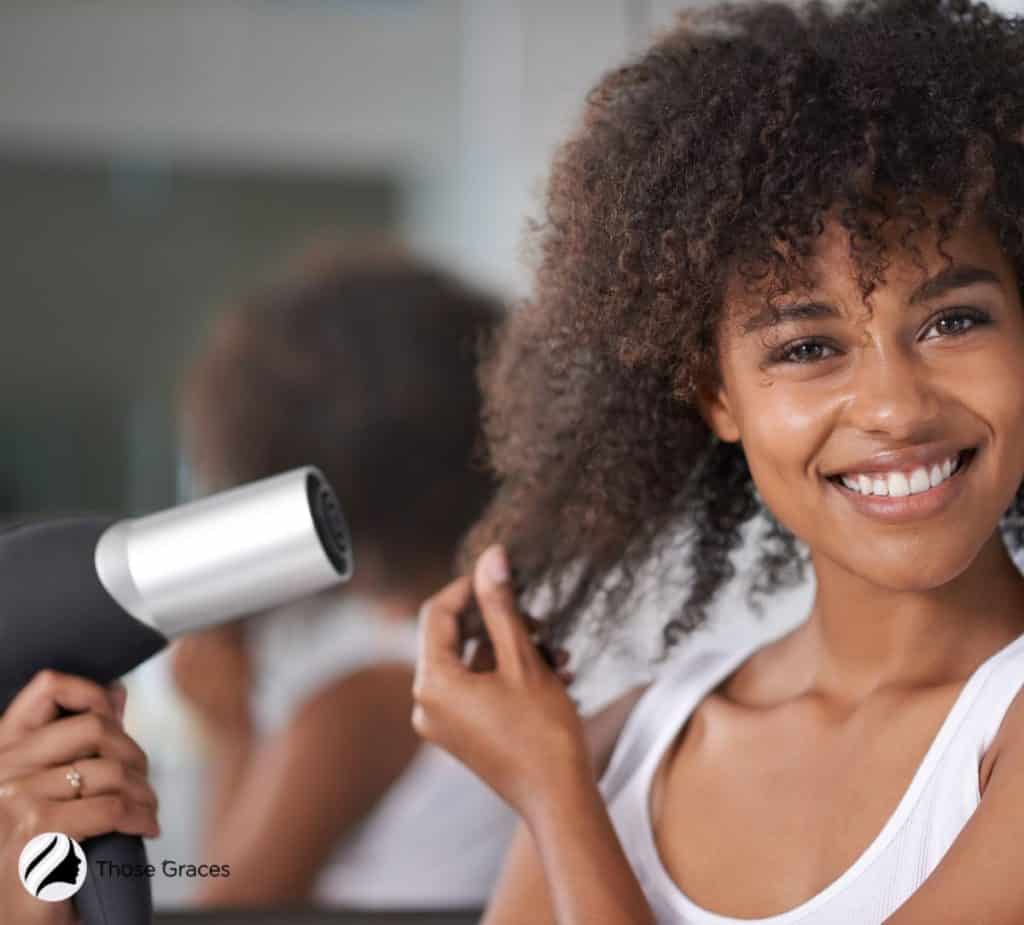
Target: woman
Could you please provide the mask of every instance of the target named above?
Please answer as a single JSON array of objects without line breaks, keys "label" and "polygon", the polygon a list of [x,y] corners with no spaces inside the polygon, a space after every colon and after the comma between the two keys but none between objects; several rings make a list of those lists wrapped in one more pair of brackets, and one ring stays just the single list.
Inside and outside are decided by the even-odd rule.
[{"label": "woman", "polygon": [[213,761],[205,853],[211,862],[231,865],[231,877],[203,882],[197,896],[199,903],[250,906],[305,901],[331,905],[428,908],[482,905],[496,878],[515,817],[486,787],[441,750],[423,746],[410,726],[417,609],[433,588],[450,577],[456,542],[490,497],[493,482],[471,459],[479,430],[479,395],[474,376],[475,347],[495,326],[501,306],[440,272],[396,251],[350,247],[318,253],[220,318],[203,354],[189,373],[183,395],[183,423],[191,461],[202,491],[215,491],[311,462],[321,468],[339,495],[354,538],[356,567],[349,585],[178,645],[173,659],[176,681],[206,727]]},{"label": "woman", "polygon": [[[555,160],[535,298],[513,317],[485,369],[485,409],[500,494],[465,546],[466,574],[432,598],[424,613],[414,721],[421,734],[459,757],[510,802],[525,821],[485,921],[583,923],[978,923],[1010,925],[1024,920],[1024,582],[1009,553],[1020,550],[1024,468],[1024,104],[1024,24],[970,2],[896,1],[845,6],[729,5],[690,15],[634,63],[607,76],[590,96],[583,126]],[[622,726],[607,766],[558,683],[542,668],[520,624],[526,594],[549,588],[551,637],[563,637],[585,607],[608,629],[630,618],[634,574],[648,564],[681,591],[665,618],[664,642],[683,650],[646,692],[629,694],[606,719]],[[769,517],[754,594],[774,590],[812,566],[817,588],[807,621],[775,641],[739,651],[688,653],[685,641],[729,578],[741,527],[761,511]],[[472,674],[458,660],[456,620],[476,597],[497,653],[497,671]]]},{"label": "woman", "polygon": [[[24,846],[34,837],[45,832],[60,832],[80,841],[114,831],[153,838],[159,834],[156,796],[146,778],[146,755],[121,727],[126,691],[120,682],[105,688],[85,679],[53,671],[41,671],[17,695],[0,718],[0,904],[4,920],[24,925],[73,925],[78,919],[71,901],[48,902],[31,895],[19,880],[19,858]],[[59,718],[61,708],[78,714]]]}]

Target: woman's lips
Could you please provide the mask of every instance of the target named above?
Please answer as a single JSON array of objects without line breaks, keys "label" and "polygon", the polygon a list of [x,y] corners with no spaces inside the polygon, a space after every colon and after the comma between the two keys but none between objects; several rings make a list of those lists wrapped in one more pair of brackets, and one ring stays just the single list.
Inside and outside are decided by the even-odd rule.
[{"label": "woman's lips", "polygon": [[847,488],[838,477],[827,479],[855,509],[861,513],[884,522],[897,523],[923,518],[939,512],[953,501],[963,490],[966,473],[970,470],[978,452],[976,447],[968,450],[957,470],[948,478],[926,491],[899,497],[876,495],[864,495]]}]

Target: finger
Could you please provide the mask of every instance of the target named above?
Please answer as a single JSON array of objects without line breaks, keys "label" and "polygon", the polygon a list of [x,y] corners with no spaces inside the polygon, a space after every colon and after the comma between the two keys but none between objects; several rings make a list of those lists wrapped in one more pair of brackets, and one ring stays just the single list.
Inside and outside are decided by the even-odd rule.
[{"label": "finger", "polygon": [[88,711],[112,717],[116,716],[115,709],[110,693],[101,686],[84,678],[50,670],[45,670],[36,674],[11,702],[2,719],[3,737],[17,736],[29,730],[38,729],[59,717],[61,708],[74,712]]},{"label": "finger", "polygon": [[425,602],[420,611],[418,629],[419,663],[426,665],[446,665],[461,664],[460,649],[461,640],[458,620],[459,614],[472,598],[472,586],[469,577],[459,577]]},{"label": "finger", "polygon": [[125,709],[127,697],[127,690],[123,682],[116,681],[107,686],[107,687],[114,709],[116,718],[123,723]]},{"label": "finger", "polygon": [[6,781],[33,771],[86,758],[97,756],[121,762],[145,774],[148,763],[145,753],[124,731],[114,718],[94,713],[84,713],[51,722],[20,741],[15,754],[11,748],[0,754],[0,779]]},{"label": "finger", "polygon": [[[0,799],[25,796],[49,800],[86,799],[95,796],[121,794],[133,802],[157,810],[158,798],[147,778],[135,769],[108,759],[83,759],[71,764],[61,765],[31,773],[0,784]],[[79,785],[74,785],[74,774],[77,770]]]},{"label": "finger", "polygon": [[480,637],[469,640],[464,656],[468,668],[474,672],[482,672],[493,671],[496,667],[496,662],[492,645],[487,637]]},{"label": "finger", "polygon": [[[485,636],[472,639],[466,643],[463,654],[463,661],[470,670],[476,672],[493,671],[496,666],[494,651],[489,639]],[[554,650],[543,644],[536,644],[538,652],[544,662],[553,670],[564,668],[570,660],[571,656],[567,649],[561,648]]]},{"label": "finger", "polygon": [[[486,628],[479,609],[473,601],[461,615],[461,627],[464,640],[486,636]],[[538,619],[525,612],[521,611],[521,617],[531,634],[538,632],[545,627],[544,621]]]},{"label": "finger", "polygon": [[63,832],[80,841],[99,835],[115,832],[155,837],[161,833],[154,808],[137,805],[120,795],[103,795],[80,800],[51,802],[46,807],[47,824],[52,830]]},{"label": "finger", "polygon": [[[471,605],[469,611],[464,611],[460,619],[463,642],[463,660],[471,671],[489,671],[495,668],[494,652],[486,632],[479,609]],[[544,623],[526,613],[520,612],[530,632],[529,639],[546,665],[553,670],[564,666],[570,659],[570,653],[564,648],[554,649],[542,640]],[[467,635],[467,612],[473,619],[473,627]]]},{"label": "finger", "polygon": [[506,555],[502,546],[495,545],[487,548],[477,561],[473,576],[473,584],[487,631],[493,647],[499,670],[514,669],[538,660],[538,656],[530,640],[510,582],[510,572]]}]

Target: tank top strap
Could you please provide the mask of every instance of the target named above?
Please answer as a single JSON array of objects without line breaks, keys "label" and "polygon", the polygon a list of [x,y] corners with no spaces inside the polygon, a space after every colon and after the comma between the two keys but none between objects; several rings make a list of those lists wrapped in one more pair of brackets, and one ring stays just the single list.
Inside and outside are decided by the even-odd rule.
[{"label": "tank top strap", "polygon": [[1024,686],[1024,633],[993,655],[984,666],[985,674],[978,694],[973,702],[968,721],[975,731],[970,740],[977,742],[979,760],[990,747],[1013,700]]},{"label": "tank top strap", "polygon": [[639,698],[622,728],[605,771],[600,780],[599,787],[607,803],[611,802],[636,775],[646,760],[659,756],[677,734],[701,699],[737,668],[758,649],[768,643],[760,638],[754,646],[729,647],[720,643],[710,646],[705,644],[680,654]]}]

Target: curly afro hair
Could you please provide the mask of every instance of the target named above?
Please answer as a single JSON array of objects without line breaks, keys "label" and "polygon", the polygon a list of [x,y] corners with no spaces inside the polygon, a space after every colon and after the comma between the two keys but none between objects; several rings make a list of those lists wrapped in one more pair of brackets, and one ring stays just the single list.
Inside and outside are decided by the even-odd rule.
[{"label": "curly afro hair", "polygon": [[[972,217],[990,226],[1021,281],[1024,276],[1024,34],[1021,21],[964,0],[857,0],[845,6],[726,3],[682,15],[679,25],[631,63],[607,74],[588,96],[581,125],[556,156],[547,190],[545,220],[532,228],[538,263],[534,294],[509,319],[480,368],[490,463],[501,481],[499,492],[461,547],[462,570],[492,541],[506,544],[521,594],[546,594],[551,641],[562,642],[584,614],[598,638],[625,622],[634,590],[673,586],[677,565],[686,571],[664,623],[662,653],[706,621],[709,602],[736,571],[732,559],[748,521],[765,516],[748,602],[802,578],[808,559],[797,539],[763,509],[740,445],[716,440],[696,408],[699,389],[718,382],[716,346],[726,286],[734,274],[749,281],[776,280],[779,293],[808,282],[804,270],[828,212],[849,232],[858,285],[867,298],[887,265],[881,225],[898,218],[907,223],[899,245],[919,259],[915,236],[933,226],[940,246]],[[1001,524],[1014,551],[1023,541],[1021,492]],[[944,207],[935,216],[922,203],[932,196]]]}]

